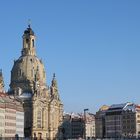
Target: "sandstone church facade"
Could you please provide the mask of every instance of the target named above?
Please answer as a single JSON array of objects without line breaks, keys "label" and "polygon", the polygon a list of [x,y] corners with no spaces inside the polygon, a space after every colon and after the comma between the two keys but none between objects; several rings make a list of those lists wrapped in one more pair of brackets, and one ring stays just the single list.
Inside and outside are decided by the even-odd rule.
[{"label": "sandstone church facade", "polygon": [[24,117],[25,120],[24,125],[24,130],[25,136],[30,137],[46,138],[50,140],[56,139],[60,139],[61,131],[61,127],[63,115],[63,105],[60,99],[55,74],[53,76],[52,82],[50,87],[47,85],[46,80],[46,74],[44,66],[42,60],[39,59],[36,54],[35,45],[35,34],[29,24],[28,27],[24,32],[22,39],[23,37],[23,45],[21,53],[21,56],[16,60],[14,62],[13,69],[12,67],[11,73],[10,94],[14,95],[16,99],[17,98],[22,101],[24,109],[25,116]]}]

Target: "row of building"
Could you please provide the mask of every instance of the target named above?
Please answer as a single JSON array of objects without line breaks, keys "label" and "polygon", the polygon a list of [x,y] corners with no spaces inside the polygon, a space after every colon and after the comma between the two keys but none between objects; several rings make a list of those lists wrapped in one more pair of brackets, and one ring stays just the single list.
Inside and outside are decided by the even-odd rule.
[{"label": "row of building", "polygon": [[[140,106],[137,105],[133,103],[125,103],[123,104],[116,104],[109,107],[108,106],[104,106],[100,108],[98,112],[97,111],[95,115],[87,112],[88,113],[84,114],[64,113],[63,117],[62,130],[63,138],[67,139],[72,138],[80,138],[78,137],[87,138],[95,138],[93,137],[100,138],[123,138],[127,137],[132,138],[138,138],[140,135]],[[14,137],[17,133],[19,137],[24,137],[24,114],[23,105],[17,100],[13,97],[1,92],[0,95],[0,137]]]},{"label": "row of building", "polygon": [[[129,103],[118,104],[114,104],[110,106],[106,106],[106,105],[103,106],[94,114],[87,112],[79,114],[69,113],[64,113],[63,116],[62,124],[60,127],[61,133],[61,137],[66,138],[64,139],[74,138],[78,138],[80,137],[88,139],[89,138],[125,138],[127,137],[132,138],[136,138],[140,137],[140,106],[136,104],[128,102]],[[25,116],[23,103],[15,96],[11,95],[8,95],[4,90],[4,84],[2,75],[2,71],[0,71],[0,137],[15,137],[16,133],[19,137],[24,137],[25,135],[25,121],[24,116]]]},{"label": "row of building", "polygon": [[54,73],[50,86],[47,85],[45,67],[41,59],[38,58],[36,52],[36,38],[35,34],[29,24],[28,27],[24,32],[22,38],[23,43],[20,57],[16,60],[15,60],[11,71],[11,75],[10,88],[8,94],[4,93],[4,84],[2,75],[2,71],[0,71],[0,137],[14,137],[16,134],[20,137],[30,137],[45,138],[50,140],[66,138],[80,138],[78,137],[86,138],[99,137],[97,138],[116,137],[139,137],[140,133],[140,106],[132,103],[128,103],[120,104],[110,106],[103,106],[95,115],[84,111],[84,114],[63,114],[63,104],[60,97],[56,78]]},{"label": "row of building", "polygon": [[68,139],[69,138],[78,138],[80,137],[88,139],[93,138],[136,138],[140,137],[140,106],[133,103],[124,103],[122,104],[116,104],[109,106],[102,106],[99,110],[95,115],[87,112],[86,114],[73,114],[75,113],[68,114],[64,114],[63,125],[63,133],[64,138]]},{"label": "row of building", "polygon": [[[84,138],[94,138],[95,136],[95,115],[90,113],[82,114],[66,113],[64,113],[63,120],[63,125],[62,123],[63,129],[63,138],[66,139],[70,139],[81,138],[79,137]],[[85,119],[86,117],[86,121]]]}]

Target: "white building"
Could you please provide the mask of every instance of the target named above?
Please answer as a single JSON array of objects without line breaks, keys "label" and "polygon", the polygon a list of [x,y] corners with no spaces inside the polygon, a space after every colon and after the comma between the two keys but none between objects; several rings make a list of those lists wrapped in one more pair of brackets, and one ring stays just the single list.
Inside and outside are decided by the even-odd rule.
[{"label": "white building", "polygon": [[94,114],[88,113],[86,115],[85,127],[85,131],[86,139],[90,139],[95,137],[95,118]]},{"label": "white building", "polygon": [[20,137],[24,137],[24,115],[23,108],[21,107],[19,102],[17,102],[16,105],[17,106],[16,111],[16,134]]}]

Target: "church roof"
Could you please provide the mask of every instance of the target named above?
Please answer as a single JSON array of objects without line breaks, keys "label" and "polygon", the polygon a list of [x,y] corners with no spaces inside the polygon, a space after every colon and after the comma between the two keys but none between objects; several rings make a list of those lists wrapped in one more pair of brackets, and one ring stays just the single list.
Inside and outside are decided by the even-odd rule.
[{"label": "church roof", "polygon": [[30,26],[29,24],[28,27],[24,32],[24,34],[34,35],[34,32]]}]

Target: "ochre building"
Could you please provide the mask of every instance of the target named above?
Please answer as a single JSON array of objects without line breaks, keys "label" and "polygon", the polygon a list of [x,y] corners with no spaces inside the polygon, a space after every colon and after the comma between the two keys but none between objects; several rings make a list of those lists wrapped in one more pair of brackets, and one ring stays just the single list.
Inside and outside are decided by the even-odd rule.
[{"label": "ochre building", "polygon": [[25,136],[29,137],[46,138],[51,140],[56,139],[61,139],[61,127],[63,115],[63,105],[60,99],[55,74],[53,76],[52,82],[50,86],[50,88],[46,83],[46,74],[44,66],[42,60],[37,57],[35,47],[35,35],[29,24],[27,29],[25,30],[22,39],[23,37],[23,46],[21,52],[21,56],[16,60],[14,62],[13,69],[12,67],[11,74],[10,93],[12,94],[23,102],[25,117],[24,128]]}]

